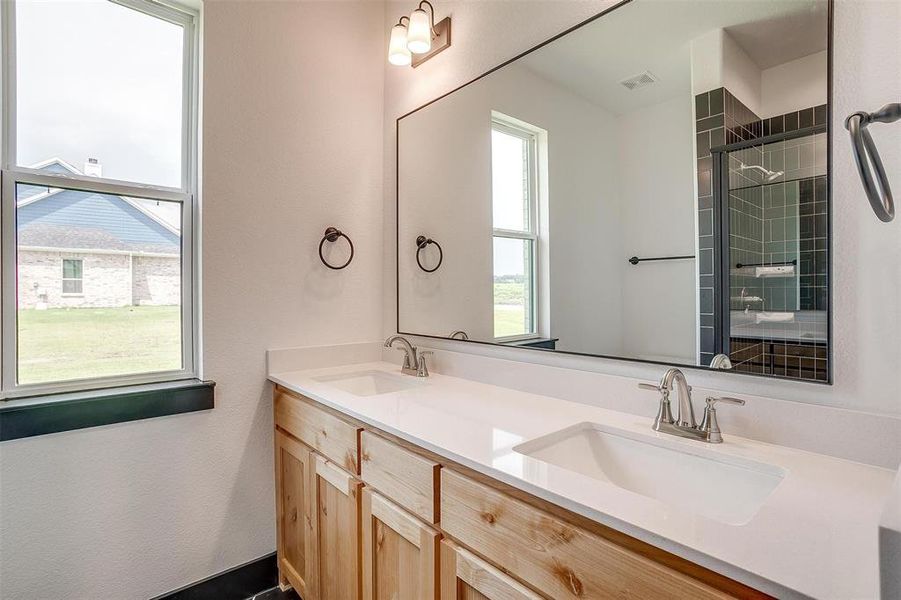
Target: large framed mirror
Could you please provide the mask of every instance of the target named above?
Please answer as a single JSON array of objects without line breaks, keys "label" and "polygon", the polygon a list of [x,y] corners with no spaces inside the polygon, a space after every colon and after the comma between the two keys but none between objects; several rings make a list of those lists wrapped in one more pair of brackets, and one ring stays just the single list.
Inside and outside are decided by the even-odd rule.
[{"label": "large framed mirror", "polygon": [[731,371],[831,384],[830,60],[832,7],[828,0],[632,0],[620,4],[397,120],[397,239],[398,331],[403,333],[517,347]]}]

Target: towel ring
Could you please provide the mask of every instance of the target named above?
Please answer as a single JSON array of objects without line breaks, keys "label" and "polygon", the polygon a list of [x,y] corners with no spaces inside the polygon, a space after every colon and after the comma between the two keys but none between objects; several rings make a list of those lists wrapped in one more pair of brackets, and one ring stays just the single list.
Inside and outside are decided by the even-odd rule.
[{"label": "towel ring", "polygon": [[[439,243],[430,238],[420,235],[416,240],[417,251],[416,252],[416,260],[419,268],[428,273],[436,272],[443,262],[443,251]],[[420,252],[430,244],[434,244],[438,248],[439,256],[438,264],[433,269],[428,269],[423,266],[420,256]]]},{"label": "towel ring", "polygon": [[[325,233],[319,244],[319,256],[323,264],[329,268],[335,270],[341,270],[348,266],[354,258],[354,247],[350,238],[335,227],[328,227],[325,231]],[[341,237],[346,239],[350,247],[350,256],[345,263],[339,266],[335,266],[327,262],[323,254],[323,247],[325,242],[327,241],[331,243],[335,242]]]},{"label": "towel ring", "polygon": [[[855,112],[845,120],[845,126],[849,132],[856,164],[865,192],[872,208],[882,222],[891,222],[895,215],[894,203],[888,179],[883,164],[871,135],[866,127],[873,122],[890,123],[901,119],[901,103],[886,104],[875,113]],[[871,171],[875,169],[875,180]]]}]

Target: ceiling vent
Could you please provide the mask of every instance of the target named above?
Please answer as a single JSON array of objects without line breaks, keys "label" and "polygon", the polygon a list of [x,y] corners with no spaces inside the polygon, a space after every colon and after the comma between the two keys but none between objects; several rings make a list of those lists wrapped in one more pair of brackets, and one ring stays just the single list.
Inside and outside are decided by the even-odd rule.
[{"label": "ceiling vent", "polygon": [[657,77],[648,71],[623,80],[619,82],[629,90],[635,90],[649,85],[657,81]]}]

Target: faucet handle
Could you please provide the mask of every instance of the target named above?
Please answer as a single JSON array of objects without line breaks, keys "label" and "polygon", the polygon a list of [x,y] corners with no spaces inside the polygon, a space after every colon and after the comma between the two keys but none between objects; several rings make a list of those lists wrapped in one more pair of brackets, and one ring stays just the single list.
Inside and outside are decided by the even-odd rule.
[{"label": "faucet handle", "polygon": [[426,361],[426,356],[430,356],[433,355],[433,351],[426,350],[419,352],[417,372],[417,377],[428,377],[429,373]]},{"label": "faucet handle", "polygon": [[661,396],[657,415],[656,415],[653,428],[658,431],[662,424],[670,424],[674,423],[674,419],[672,415],[669,397],[669,390],[662,385],[658,385],[645,383],[639,383],[638,387],[643,390],[659,392]]},{"label": "faucet handle", "polygon": [[730,397],[707,397],[706,401],[707,407],[714,408],[716,403],[722,402],[723,403],[737,405],[746,405],[746,400]]},{"label": "faucet handle", "polygon": [[717,418],[715,404],[722,403],[736,405],[746,405],[746,400],[730,397],[706,397],[706,404],[703,419],[699,427],[700,430],[707,435],[707,441],[711,443],[721,443],[723,440],[719,427]]}]

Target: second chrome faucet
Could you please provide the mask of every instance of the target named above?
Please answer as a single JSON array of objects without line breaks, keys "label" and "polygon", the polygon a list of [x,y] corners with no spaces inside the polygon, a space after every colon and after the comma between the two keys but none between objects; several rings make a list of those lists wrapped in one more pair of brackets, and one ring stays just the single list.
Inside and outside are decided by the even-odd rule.
[{"label": "second chrome faucet", "polygon": [[432,351],[420,351],[405,338],[399,335],[394,335],[385,340],[384,347],[393,347],[395,343],[399,343],[399,349],[403,350],[405,354],[401,371],[403,374],[421,377],[428,377],[429,373],[426,361],[426,356],[431,355]]},{"label": "second chrome faucet", "polygon": [[[658,412],[653,425],[653,430],[661,432],[711,443],[721,443],[723,440],[716,416],[716,403],[723,403],[737,405],[745,405],[745,400],[728,397],[708,397],[700,426],[696,422],[691,395],[692,388],[688,385],[685,376],[679,369],[669,368],[658,385],[643,383],[638,385],[642,389],[660,392]],[[670,397],[674,389],[678,396],[677,412],[674,419],[672,412]]]}]

